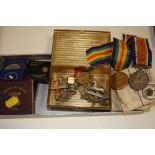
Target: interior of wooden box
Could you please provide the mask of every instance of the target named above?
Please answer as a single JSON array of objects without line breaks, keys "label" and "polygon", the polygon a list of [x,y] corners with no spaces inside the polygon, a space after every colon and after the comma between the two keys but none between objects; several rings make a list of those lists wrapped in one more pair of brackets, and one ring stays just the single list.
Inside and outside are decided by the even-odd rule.
[{"label": "interior of wooden box", "polygon": [[81,99],[81,96],[79,91],[74,95],[66,102],[61,102],[56,100],[55,97],[55,92],[57,92],[53,89],[54,85],[55,78],[59,79],[61,76],[65,78],[69,76],[74,76],[74,71],[75,67],[83,66],[86,67],[90,67],[86,59],[86,50],[94,46],[99,46],[99,45],[107,43],[111,41],[111,36],[110,32],[96,31],[92,31],[70,30],[55,30],[54,33],[53,37],[52,58],[52,69],[50,77],[49,89],[48,102],[48,107],[57,108],[73,108],[90,109],[109,110],[111,109],[111,105],[109,102],[111,102],[110,89],[109,83],[110,79],[109,80],[110,74],[110,65],[108,64],[101,65],[99,66],[93,67],[93,73],[92,73],[94,78],[109,94],[109,100],[108,100],[109,105],[107,104],[102,105],[98,103],[93,104],[83,99]]},{"label": "interior of wooden box", "polygon": [[91,67],[92,73],[94,78],[97,82],[100,85],[108,92],[109,96],[109,98],[108,103],[103,104],[97,103],[93,104],[83,99],[81,99],[81,96],[79,90],[73,97],[72,95],[71,99],[66,102],[61,102],[56,100],[55,97],[55,81],[59,79],[61,77],[63,77],[67,79],[67,77],[71,76],[73,77],[75,73],[75,67],[80,67],[78,66],[52,66],[52,76],[50,79],[49,91],[48,106],[52,108],[72,108],[76,109],[77,108],[88,109],[105,110],[109,110],[111,109],[111,105],[109,103],[111,102],[110,97],[111,99],[110,92],[110,66],[109,64],[105,64],[99,66]]}]

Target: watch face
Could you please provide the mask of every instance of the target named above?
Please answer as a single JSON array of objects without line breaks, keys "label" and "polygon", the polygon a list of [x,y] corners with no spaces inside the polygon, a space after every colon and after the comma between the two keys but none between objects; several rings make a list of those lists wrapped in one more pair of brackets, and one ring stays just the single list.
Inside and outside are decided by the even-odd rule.
[{"label": "watch face", "polygon": [[7,74],[6,72],[5,79],[6,80],[17,80],[18,78],[18,74],[15,72],[8,72]]},{"label": "watch face", "polygon": [[155,85],[151,84],[148,84],[147,87],[144,88],[142,93],[144,98],[149,99],[147,100],[151,100],[155,99]]},{"label": "watch face", "polygon": [[139,71],[137,71],[130,75],[129,80],[129,84],[132,89],[137,90],[141,90],[145,88],[148,84],[149,82],[149,78],[147,74],[141,70]]}]

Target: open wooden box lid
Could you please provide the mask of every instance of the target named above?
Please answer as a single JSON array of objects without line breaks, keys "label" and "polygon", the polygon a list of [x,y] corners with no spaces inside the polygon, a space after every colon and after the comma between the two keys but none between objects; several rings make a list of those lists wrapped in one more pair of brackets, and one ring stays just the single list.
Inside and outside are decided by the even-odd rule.
[{"label": "open wooden box lid", "polygon": [[52,89],[55,87],[55,83],[59,78],[61,76],[66,78],[69,76],[74,76],[74,71],[75,67],[84,66],[86,67],[89,66],[86,59],[86,50],[94,46],[98,46],[107,43],[111,41],[111,37],[110,32],[96,31],[92,31],[70,30],[56,30],[55,29],[53,38],[52,57],[52,64],[51,62],[52,68],[50,78],[49,88],[48,103],[48,107],[57,108],[74,108],[88,109],[95,110],[111,110],[111,96],[110,91],[109,80],[111,68],[110,64],[106,64],[102,65],[98,68],[99,67],[93,67],[93,71],[94,79],[96,79],[103,87],[107,91],[109,95],[109,100],[107,101],[109,102],[104,105],[100,105],[99,103],[95,104],[96,105],[92,107],[92,103],[80,98],[80,93],[75,94],[71,99],[66,102],[61,102],[56,100],[55,97],[55,90]]},{"label": "open wooden box lid", "polygon": [[55,30],[54,33],[53,40],[52,59],[52,65],[67,66],[75,66],[79,65],[84,66],[88,66],[88,64],[86,60],[86,50],[94,46],[96,46],[107,43],[111,41],[111,36],[110,32],[98,31],[91,31],[73,30]]}]

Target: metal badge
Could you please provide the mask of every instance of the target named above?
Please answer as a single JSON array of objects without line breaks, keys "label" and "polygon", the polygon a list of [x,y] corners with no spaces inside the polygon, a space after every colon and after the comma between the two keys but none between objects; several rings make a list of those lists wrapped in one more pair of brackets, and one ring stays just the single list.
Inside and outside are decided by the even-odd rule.
[{"label": "metal badge", "polygon": [[55,91],[55,98],[57,101],[66,102],[75,94],[77,93],[77,88],[76,84],[70,84],[68,83],[68,79],[65,78],[61,76],[59,80],[59,84],[55,89],[54,87]]},{"label": "metal badge", "polygon": [[125,88],[128,84],[128,75],[123,72],[118,72],[114,73],[111,77],[111,85],[112,89],[117,90]]},{"label": "metal badge", "polygon": [[93,80],[92,76],[91,76],[90,72],[82,71],[84,72],[78,73],[80,74],[76,77],[77,81],[78,84],[84,86],[89,87],[91,84]]},{"label": "metal badge", "polygon": [[80,93],[81,93],[81,98],[87,100],[87,101],[93,103],[91,104],[95,105],[95,103],[105,104],[108,99],[109,95],[108,97],[108,94],[104,88],[100,87],[101,88],[97,87],[97,83],[94,79],[93,85],[91,87],[87,87],[81,86],[78,88]]},{"label": "metal badge", "polygon": [[148,73],[146,73],[142,70],[141,69],[131,74],[128,80],[129,84],[131,88],[138,91],[138,90],[142,90],[143,89],[147,86],[149,82],[149,78],[147,74]]},{"label": "metal badge", "polygon": [[56,76],[54,76],[55,86],[51,88],[55,90],[55,98],[57,101],[66,102],[74,95],[79,91],[81,95],[81,99],[83,99],[95,105],[95,103],[105,104],[109,102],[109,95],[107,91],[101,86],[99,85],[95,79],[94,79],[92,74],[91,73],[91,69],[87,68],[76,68],[78,69],[75,75],[75,77],[71,76],[69,76],[65,78],[62,76],[59,77],[59,79],[58,81]]},{"label": "metal badge", "polygon": [[149,99],[147,100],[151,100],[155,99],[155,85],[151,84],[149,84],[143,89],[142,93],[144,98]]}]

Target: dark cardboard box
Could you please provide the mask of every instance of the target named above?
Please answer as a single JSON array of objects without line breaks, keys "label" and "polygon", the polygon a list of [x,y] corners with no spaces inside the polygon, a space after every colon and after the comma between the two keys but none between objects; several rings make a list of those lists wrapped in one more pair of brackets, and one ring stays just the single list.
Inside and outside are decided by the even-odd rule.
[{"label": "dark cardboard box", "polygon": [[31,80],[18,80],[14,81],[0,81],[0,115],[18,115],[33,114],[35,113],[34,100],[34,94],[33,81]]}]

